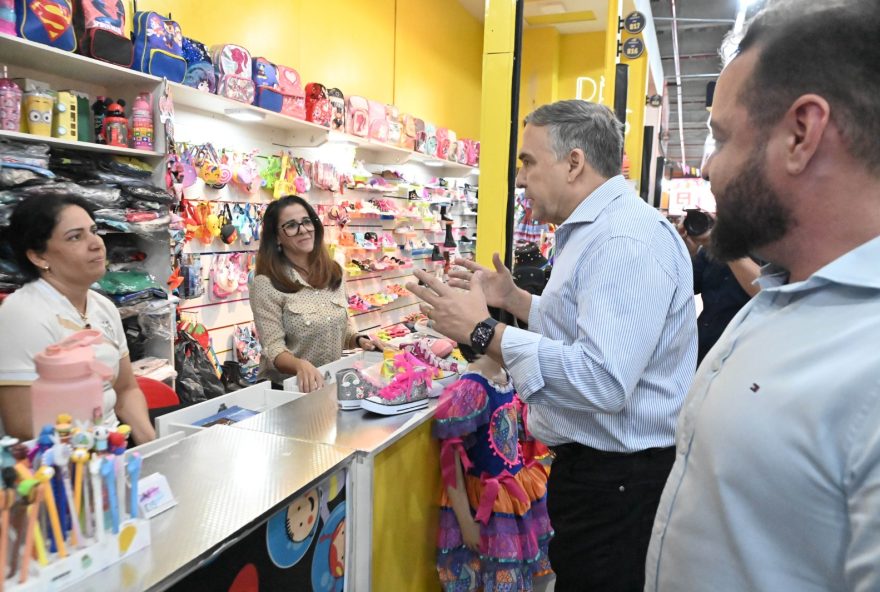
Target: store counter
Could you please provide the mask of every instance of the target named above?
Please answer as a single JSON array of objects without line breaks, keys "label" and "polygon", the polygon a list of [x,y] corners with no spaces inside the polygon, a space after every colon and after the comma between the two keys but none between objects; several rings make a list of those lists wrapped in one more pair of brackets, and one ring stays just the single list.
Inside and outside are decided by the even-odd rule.
[{"label": "store counter", "polygon": [[437,399],[431,399],[426,409],[394,416],[381,416],[360,410],[341,410],[337,404],[335,383],[230,426],[241,431],[254,431],[357,451],[351,466],[350,512],[347,526],[350,530],[349,567],[346,590],[402,591],[435,589],[438,584],[435,564],[439,486],[439,445],[431,436],[431,423]]},{"label": "store counter", "polygon": [[150,519],[151,546],[76,586],[79,592],[165,590],[213,559],[217,555],[262,525],[281,508],[331,475],[347,467],[354,457],[354,450],[330,445],[296,440],[271,434],[220,426],[215,426],[182,439],[144,459],[142,476],[158,472],[167,478],[177,502],[176,506]]}]

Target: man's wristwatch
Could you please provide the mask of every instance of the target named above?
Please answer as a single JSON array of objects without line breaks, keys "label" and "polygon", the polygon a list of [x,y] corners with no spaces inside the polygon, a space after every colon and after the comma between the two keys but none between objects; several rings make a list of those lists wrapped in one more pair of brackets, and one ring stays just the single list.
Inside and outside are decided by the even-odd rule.
[{"label": "man's wristwatch", "polygon": [[490,317],[483,321],[479,322],[473,330],[470,336],[470,344],[475,353],[479,355],[484,355],[494,335],[498,321]]}]

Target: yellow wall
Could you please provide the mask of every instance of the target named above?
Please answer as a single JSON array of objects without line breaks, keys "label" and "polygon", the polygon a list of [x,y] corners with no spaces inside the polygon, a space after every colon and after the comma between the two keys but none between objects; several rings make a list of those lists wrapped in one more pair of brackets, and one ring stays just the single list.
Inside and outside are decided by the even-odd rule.
[{"label": "yellow wall", "polygon": [[542,105],[558,100],[558,90],[560,55],[560,35],[556,29],[552,27],[524,29],[522,41],[522,60],[520,72],[519,122],[520,126],[525,116]]},{"label": "yellow wall", "polygon": [[[577,77],[591,77],[599,86],[604,72],[604,47],[605,35],[604,31],[567,35],[561,36],[559,68],[559,91],[558,96],[559,100],[576,98],[577,84]],[[585,99],[589,99],[591,87],[588,83],[584,85]],[[594,97],[594,102],[598,102],[598,97]]]},{"label": "yellow wall", "polygon": [[214,0],[208,10],[203,3],[168,0],[142,0],[137,8],[172,15],[180,24],[185,35],[209,45],[220,43],[236,43],[244,46],[254,55],[297,68],[305,82],[318,81],[332,87],[338,87],[345,93],[396,104],[401,110],[457,131],[459,137],[479,138],[483,26],[455,0],[290,0],[274,3],[228,0]]}]

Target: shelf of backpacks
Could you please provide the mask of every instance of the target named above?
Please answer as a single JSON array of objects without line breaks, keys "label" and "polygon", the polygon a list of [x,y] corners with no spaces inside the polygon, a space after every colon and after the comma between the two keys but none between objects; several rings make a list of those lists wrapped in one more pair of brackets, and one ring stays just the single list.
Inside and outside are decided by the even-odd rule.
[{"label": "shelf of backpacks", "polygon": [[96,60],[71,52],[61,50],[43,44],[5,35],[0,35],[0,62],[8,66],[16,66],[78,81],[106,87],[130,86],[137,85],[148,87],[157,87],[161,82],[160,78],[124,67]]},{"label": "shelf of backpacks", "polygon": [[327,143],[329,130],[319,125],[214,94],[207,93],[185,85],[169,82],[175,107],[186,107],[207,113],[229,117],[229,113],[238,114],[250,114],[255,121],[241,121],[242,125],[255,126],[262,126],[273,129],[288,132],[290,145],[296,147],[314,147]]},{"label": "shelf of backpacks", "polygon": [[0,139],[6,139],[27,142],[47,144],[52,147],[69,148],[83,151],[135,157],[148,159],[165,157],[163,153],[143,150],[76,141],[12,131],[0,130]]}]

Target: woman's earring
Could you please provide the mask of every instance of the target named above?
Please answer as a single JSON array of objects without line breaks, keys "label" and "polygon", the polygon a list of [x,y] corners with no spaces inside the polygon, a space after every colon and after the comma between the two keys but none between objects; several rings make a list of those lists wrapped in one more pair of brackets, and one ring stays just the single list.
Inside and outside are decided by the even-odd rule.
[{"label": "woman's earring", "polygon": [[277,249],[280,254],[283,250],[281,243],[278,243],[277,248]]},{"label": "woman's earring", "polygon": [[46,266],[42,267],[42,270],[47,272],[51,270],[50,269],[49,265],[44,265]]}]

